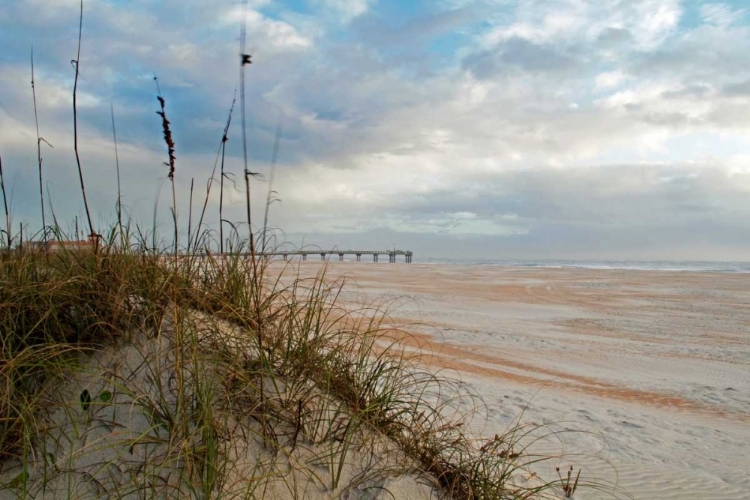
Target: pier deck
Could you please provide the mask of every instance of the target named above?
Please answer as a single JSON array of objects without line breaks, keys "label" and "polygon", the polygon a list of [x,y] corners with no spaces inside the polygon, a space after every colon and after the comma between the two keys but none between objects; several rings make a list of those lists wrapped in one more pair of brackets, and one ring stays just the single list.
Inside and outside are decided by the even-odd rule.
[{"label": "pier deck", "polygon": [[300,250],[296,251],[264,252],[257,255],[265,257],[280,256],[285,260],[292,256],[301,256],[302,260],[307,260],[308,255],[321,255],[321,260],[325,260],[327,256],[339,255],[339,261],[343,261],[345,255],[354,255],[357,262],[360,262],[362,255],[372,255],[374,262],[378,262],[378,257],[382,255],[388,255],[390,263],[395,263],[398,256],[404,256],[404,263],[411,263],[413,258],[413,252],[401,250],[387,250],[383,251],[377,250]]}]

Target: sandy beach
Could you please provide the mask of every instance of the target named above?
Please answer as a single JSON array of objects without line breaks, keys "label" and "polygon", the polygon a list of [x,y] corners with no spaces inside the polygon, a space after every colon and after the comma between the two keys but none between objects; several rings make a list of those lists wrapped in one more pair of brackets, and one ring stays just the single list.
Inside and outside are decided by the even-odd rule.
[{"label": "sandy beach", "polygon": [[[333,277],[347,276],[355,289],[373,299],[382,297],[396,300],[392,322],[415,334],[413,345],[431,353],[426,363],[462,379],[480,394],[488,407],[486,417],[476,422],[477,430],[489,436],[505,429],[522,414],[523,421],[550,424],[550,429],[568,431],[536,445],[541,452],[565,455],[546,467],[582,467],[582,480],[596,480],[636,499],[750,499],[750,274],[571,269],[555,269],[419,264],[332,263],[327,272]],[[575,498],[612,498],[606,492],[588,490]],[[320,262],[303,263],[303,274],[320,270]]]}]

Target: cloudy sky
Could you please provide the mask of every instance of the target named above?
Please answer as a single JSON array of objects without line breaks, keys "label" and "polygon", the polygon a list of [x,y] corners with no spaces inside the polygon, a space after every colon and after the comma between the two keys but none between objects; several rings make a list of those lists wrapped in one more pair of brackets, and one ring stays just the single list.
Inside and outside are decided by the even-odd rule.
[{"label": "cloudy sky", "polygon": [[[694,0],[249,0],[246,43],[254,63],[246,69],[250,169],[264,174],[253,186],[255,222],[261,222],[275,129],[281,120],[283,132],[275,187],[282,202],[272,205],[270,224],[283,229],[289,242],[344,247],[396,247],[414,250],[418,257],[750,260],[750,9],[744,0],[717,3]],[[186,226],[190,182],[195,179],[196,207],[202,199],[238,79],[238,35],[243,12],[237,0],[84,0],[79,116],[81,155],[93,215],[99,226],[114,221],[116,188],[109,103],[115,103],[124,206],[144,226],[150,226],[157,198],[162,231],[168,236],[170,194],[153,77],[157,73],[176,141],[179,218]],[[40,133],[54,148],[43,145],[45,188],[59,221],[64,224],[83,212],[72,145],[72,93],[80,0],[12,0],[0,2],[0,152],[16,225],[40,226],[34,120],[30,82],[29,49],[34,46]],[[239,222],[245,218],[239,112],[229,133],[227,169],[236,175],[237,189],[229,184],[226,218]],[[207,221],[217,229],[218,188],[213,191]]]}]

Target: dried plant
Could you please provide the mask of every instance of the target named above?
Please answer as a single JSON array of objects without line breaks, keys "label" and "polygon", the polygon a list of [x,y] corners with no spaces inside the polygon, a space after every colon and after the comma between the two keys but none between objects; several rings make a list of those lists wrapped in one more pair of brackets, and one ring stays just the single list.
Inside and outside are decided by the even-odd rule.
[{"label": "dried plant", "polygon": [[53,147],[50,143],[40,136],[36,96],[35,80],[34,73],[34,58],[33,45],[31,51],[31,85],[36,129],[37,141],[37,154],[38,162],[39,184],[42,224],[43,240],[46,241],[47,237],[47,228],[45,216],[44,198],[43,191],[42,157],[41,154],[41,143],[45,142],[48,146]]},{"label": "dried plant", "polygon": [[210,194],[219,160],[221,157],[220,188],[219,215],[220,223],[219,227],[220,241],[220,253],[223,253],[223,223],[222,218],[223,194],[224,166],[226,144],[233,111],[236,100],[236,88],[227,120],[216,156],[211,175],[207,182],[206,194],[203,206],[196,230],[195,244],[196,250],[201,236],[201,231],[202,225],[210,197]]},{"label": "dried plant", "polygon": [[248,227],[250,252],[253,259],[255,258],[255,252],[254,237],[252,227],[250,185],[250,177],[258,174],[248,170],[246,124],[245,82],[245,66],[252,64],[251,55],[246,54],[246,35],[247,13],[247,0],[243,0],[242,4],[243,8],[243,19],[240,34],[240,90],[241,110],[242,132],[242,141],[246,198],[247,219]]},{"label": "dried plant", "polygon": [[[240,34],[240,94],[241,104],[242,138],[247,218],[249,238],[249,248],[254,274],[258,275],[254,237],[252,226],[251,205],[250,177],[258,174],[251,171],[248,168],[246,122],[245,81],[245,67],[252,64],[251,55],[246,53],[247,0],[243,0],[242,4],[243,8],[243,19]],[[259,347],[261,354],[264,352],[263,345],[263,334],[261,333],[260,300],[256,296],[254,303],[257,317],[259,333],[258,338]],[[260,396],[261,415],[263,419],[265,403],[264,395],[263,378],[260,378]],[[265,420],[260,423],[265,436]]]},{"label": "dried plant", "polygon": [[578,473],[575,478],[573,484],[571,484],[573,470],[575,468],[571,465],[567,473],[566,478],[563,478],[560,472],[560,468],[556,466],[556,471],[560,480],[561,486],[564,492],[565,498],[571,498],[575,492],[577,488],[579,481],[581,470],[579,469]]},{"label": "dried plant", "polygon": [[6,229],[3,231],[6,233],[7,241],[7,247],[9,251],[12,245],[11,226],[11,222],[10,213],[8,207],[8,200],[6,191],[5,186],[2,165],[2,158],[0,155],[0,191],[2,192],[4,205],[4,209],[6,221]]},{"label": "dried plant", "polygon": [[121,193],[120,172],[118,148],[113,104],[111,102],[111,115],[112,129],[116,163],[117,185],[117,215],[119,230],[122,233],[122,205],[121,207],[122,200]]},{"label": "dried plant", "polygon": [[191,245],[192,223],[192,206],[193,202],[194,182],[194,178],[191,178],[190,191],[189,203],[188,222],[188,235],[187,248],[189,252]]},{"label": "dried plant", "polygon": [[74,137],[74,148],[85,210],[90,233],[90,238],[97,243],[99,236],[94,229],[91,217],[88,203],[79,152],[78,147],[78,128],[77,105],[77,91],[80,72],[80,61],[82,34],[83,12],[83,0],[81,0],[80,4],[79,25],[78,38],[77,55],[76,59],[71,62],[75,69],[75,75],[73,91],[73,115]]},{"label": "dried plant", "polygon": [[[175,153],[175,146],[170,127],[170,123],[166,116],[165,107],[165,99],[159,94],[157,98],[160,104],[161,110],[156,112],[162,119],[162,125],[165,143],[168,147],[169,162],[164,164],[169,167],[168,178],[172,181],[174,180],[175,166],[175,162],[176,158]],[[158,80],[155,76],[153,80]]]},{"label": "dried plant", "polygon": [[235,91],[235,96],[233,99],[229,114],[222,138],[221,151],[220,187],[219,216],[220,249],[220,253],[224,254],[224,245],[223,226],[224,222],[223,217],[223,201],[225,170],[225,160],[226,144],[228,140],[228,133],[231,122],[232,114],[236,100],[236,88]]},{"label": "dried plant", "polygon": [[172,191],[172,212],[174,224],[174,255],[178,253],[179,236],[178,235],[178,220],[176,196],[175,183],[174,179],[176,158],[175,153],[175,144],[173,139],[169,121],[166,114],[165,106],[166,102],[161,93],[161,92],[156,74],[153,78],[157,87],[157,97],[161,110],[156,112],[162,119],[163,138],[168,148],[168,152],[169,162],[163,164],[169,167],[168,176],[171,183]]}]

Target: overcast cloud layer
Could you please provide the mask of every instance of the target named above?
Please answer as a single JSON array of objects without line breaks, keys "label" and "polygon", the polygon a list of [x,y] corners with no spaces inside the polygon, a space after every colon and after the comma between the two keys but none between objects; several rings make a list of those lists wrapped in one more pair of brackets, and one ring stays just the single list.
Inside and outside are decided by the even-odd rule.
[{"label": "overcast cloud layer", "polygon": [[[283,131],[275,189],[281,202],[272,206],[271,225],[282,228],[291,242],[345,247],[405,248],[430,257],[750,260],[750,13],[741,0],[721,3],[671,0],[287,0],[250,0],[247,45],[255,63],[247,68],[248,126],[251,169],[267,176],[275,128],[281,115]],[[177,178],[181,221],[186,224],[190,178],[196,179],[196,201],[203,195],[238,78],[238,31],[243,14],[239,2],[216,0],[85,0],[79,107],[81,154],[92,210],[100,222],[114,220],[116,186],[109,103],[116,113],[125,206],[142,224],[150,225],[156,198],[160,195],[160,220],[166,235],[169,198],[153,74],[158,74],[177,148]],[[83,213],[72,145],[72,94],[79,0],[12,0],[0,4],[0,152],[16,221],[40,227],[34,120],[30,85],[29,48],[34,45],[40,133],[55,148],[43,147],[46,186],[58,220],[66,222]],[[227,219],[244,220],[239,114],[235,114],[228,145],[228,169],[236,174],[238,189],[230,188]],[[254,211],[260,224],[267,183],[254,182]],[[208,224],[218,228],[216,189],[209,208]]]}]

